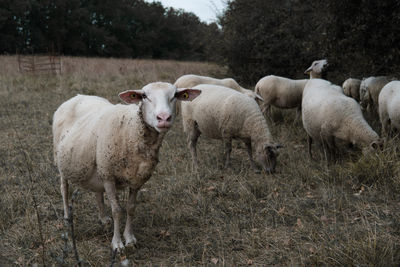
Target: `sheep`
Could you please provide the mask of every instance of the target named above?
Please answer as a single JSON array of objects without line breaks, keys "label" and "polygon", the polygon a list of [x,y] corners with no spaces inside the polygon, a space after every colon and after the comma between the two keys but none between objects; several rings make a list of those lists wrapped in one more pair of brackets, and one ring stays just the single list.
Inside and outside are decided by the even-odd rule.
[{"label": "sheep", "polygon": [[[308,80],[306,79],[295,80],[273,75],[269,75],[262,78],[258,81],[255,87],[255,92],[261,96],[264,100],[261,106],[264,115],[270,112],[271,105],[281,108],[288,109],[298,107],[297,113],[300,114],[303,89]],[[320,78],[328,65],[328,61],[324,59],[322,60],[314,61],[310,67],[304,73],[309,74],[310,78]]]},{"label": "sheep", "polygon": [[136,204],[136,196],[140,188],[150,177],[158,161],[158,153],[164,136],[174,121],[174,115],[172,111],[176,104],[176,100],[191,101],[200,94],[200,90],[184,89],[178,89],[170,83],[157,82],[148,84],[140,90],[130,90],[119,93],[119,97],[129,105],[118,104],[114,105],[104,98],[93,96],[78,95],[63,103],[54,113],[53,122],[54,161],[60,172],[61,188],[65,219],[69,219],[68,202],[68,181],[95,192],[99,213],[99,218],[103,224],[111,220],[104,212],[104,205],[103,192],[105,191],[111,204],[114,227],[114,233],[111,245],[114,250],[120,250],[124,248],[119,230],[122,213],[122,209],[117,198],[117,189],[129,187],[129,197],[127,203],[127,216],[125,228],[123,235],[127,245],[136,243],[136,239],[132,232],[132,217]]},{"label": "sheep", "polygon": [[210,77],[191,74],[187,74],[182,76],[176,80],[177,81],[173,84],[178,88],[191,88],[197,85],[202,84],[210,84],[224,86],[235,90],[249,96],[249,97],[263,101],[262,97],[254,92],[254,91],[241,87],[234,79],[230,78],[218,79]]},{"label": "sheep", "polygon": [[184,131],[187,135],[188,143],[192,157],[194,167],[198,170],[198,165],[196,149],[197,140],[201,134],[214,139],[222,139],[225,147],[225,167],[229,166],[230,162],[231,144],[233,138],[241,139],[245,143],[252,168],[257,172],[259,171],[252,157],[252,151],[255,150],[256,159],[261,165],[263,169],[266,173],[271,173],[275,170],[277,155],[277,150],[282,146],[274,142],[265,119],[256,101],[238,92],[226,87],[215,85],[201,84],[192,88],[201,90],[203,94],[189,104],[181,102],[182,114],[182,119]]},{"label": "sheep", "polygon": [[392,128],[396,128],[394,129],[400,130],[400,81],[391,81],[383,87],[379,95],[378,101],[379,105],[379,115],[380,121],[382,125],[382,136],[386,136],[386,139],[390,134]]},{"label": "sheep", "polygon": [[343,82],[342,87],[345,95],[351,97],[357,101],[358,103],[360,100],[360,89],[361,79],[349,78]]},{"label": "sheep", "polygon": [[395,80],[396,79],[391,77],[385,76],[379,76],[375,77],[374,76],[366,78],[365,78],[361,81],[360,88],[360,104],[362,108],[367,109],[367,111],[372,112],[372,108],[374,108],[377,112],[378,110],[378,100],[379,94],[383,87],[388,83],[393,80]]},{"label": "sheep", "polygon": [[302,101],[302,119],[304,128],[308,135],[308,153],[312,159],[311,146],[313,139],[322,141],[322,144],[327,147],[328,155],[328,161],[335,158],[335,138],[336,138],[358,145],[364,146],[369,145],[376,149],[381,143],[378,134],[368,125],[363,116],[359,104],[352,98],[346,96],[339,92],[338,86],[334,85],[328,81],[320,79],[310,79],[307,83],[304,89]]}]

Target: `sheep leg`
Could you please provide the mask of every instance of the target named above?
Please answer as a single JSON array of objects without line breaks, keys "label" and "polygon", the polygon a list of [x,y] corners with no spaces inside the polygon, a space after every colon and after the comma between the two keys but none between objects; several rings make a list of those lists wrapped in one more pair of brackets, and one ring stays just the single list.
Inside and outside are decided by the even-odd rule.
[{"label": "sheep leg", "polygon": [[330,160],[331,162],[335,162],[336,160],[336,148],[335,141],[334,137],[329,137],[331,138],[328,138],[327,142],[329,154],[330,156]]},{"label": "sheep leg", "polygon": [[273,123],[272,119],[271,110],[271,105],[268,103],[264,103],[262,108],[262,112],[264,116],[264,117],[269,119],[271,123]]},{"label": "sheep leg", "polygon": [[112,249],[120,251],[120,250],[124,249],[124,246],[122,242],[119,227],[120,229],[120,223],[122,215],[122,209],[118,201],[117,193],[115,183],[114,181],[105,181],[104,183],[104,187],[109,200],[111,205],[113,219],[114,221],[114,232],[112,240]]},{"label": "sheep leg", "polygon": [[388,140],[391,136],[390,124],[390,120],[387,118],[383,118],[382,121],[382,137],[383,135],[386,139],[387,142]]},{"label": "sheep leg", "polygon": [[192,162],[193,168],[197,170],[198,168],[197,149],[196,150],[197,142],[197,141],[201,133],[200,132],[195,122],[194,122],[191,128],[188,132],[188,143],[190,151],[192,158]]},{"label": "sheep leg", "polygon": [[323,138],[322,140],[323,148],[327,162],[330,163],[334,162],[336,160],[335,155],[336,150],[335,149],[335,144],[334,137],[329,137],[327,138]]},{"label": "sheep leg", "polygon": [[300,119],[301,121],[302,114],[301,105],[299,105],[296,109],[296,120]]},{"label": "sheep leg", "polygon": [[229,166],[230,164],[230,155],[232,148],[232,139],[230,138],[222,140],[224,141],[225,153],[225,168]]},{"label": "sheep leg", "polygon": [[260,173],[260,170],[256,165],[253,159],[252,154],[252,150],[251,141],[249,140],[248,140],[244,141],[244,142],[247,148],[247,151],[251,165],[254,170],[256,173]]},{"label": "sheep leg", "polygon": [[127,216],[125,228],[123,235],[125,239],[125,245],[127,246],[131,244],[136,244],[137,241],[133,233],[132,228],[132,220],[137,203],[137,194],[138,190],[133,189],[129,187],[129,196],[127,204]]},{"label": "sheep leg", "polygon": [[60,187],[63,200],[64,215],[64,219],[68,220],[69,218],[68,195],[68,183],[66,179],[64,178],[62,174],[61,173],[60,183]]},{"label": "sheep leg", "polygon": [[312,156],[312,144],[313,140],[312,140],[311,136],[308,136],[307,140],[308,144],[308,152],[309,156],[312,160],[313,157]]},{"label": "sheep leg", "polygon": [[103,192],[95,192],[96,201],[98,206],[99,214],[99,220],[100,220],[102,224],[106,224],[111,222],[111,218],[110,217],[106,215],[105,211],[104,200]]}]

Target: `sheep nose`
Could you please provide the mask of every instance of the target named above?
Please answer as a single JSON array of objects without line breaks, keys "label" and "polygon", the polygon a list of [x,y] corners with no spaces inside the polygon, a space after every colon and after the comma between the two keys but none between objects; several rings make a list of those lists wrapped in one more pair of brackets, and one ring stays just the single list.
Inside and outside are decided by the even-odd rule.
[{"label": "sheep nose", "polygon": [[159,113],[157,116],[157,120],[160,121],[164,121],[169,122],[171,119],[171,114],[162,112],[163,113]]}]

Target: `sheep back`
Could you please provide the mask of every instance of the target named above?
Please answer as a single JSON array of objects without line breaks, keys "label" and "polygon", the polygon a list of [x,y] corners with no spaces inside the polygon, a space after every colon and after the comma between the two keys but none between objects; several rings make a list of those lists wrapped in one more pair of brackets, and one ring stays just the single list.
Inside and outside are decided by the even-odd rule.
[{"label": "sheep back", "polygon": [[265,104],[271,104],[278,107],[283,108],[293,108],[299,106],[301,103],[302,95],[304,87],[308,80],[307,79],[297,80],[290,79],[273,75],[269,75],[259,80],[255,87],[255,92],[259,94],[264,100]]},{"label": "sheep back", "polygon": [[[189,123],[196,122],[201,133],[211,138],[218,139],[230,137],[235,138],[247,138],[251,137],[247,133],[247,127],[246,123],[250,117],[258,118],[266,125],[260,125],[260,128],[267,128],[266,122],[262,115],[261,111],[255,100],[235,91],[225,87],[213,85],[203,85],[194,86],[203,92],[200,96],[190,103],[182,103],[182,114],[184,129],[186,132]],[[262,129],[263,130],[260,134],[266,130]],[[253,129],[256,131],[260,129]]]},{"label": "sheep back", "polygon": [[350,78],[343,82],[342,88],[345,95],[353,98],[357,101],[361,100],[360,99],[360,87],[361,81],[360,79]]}]

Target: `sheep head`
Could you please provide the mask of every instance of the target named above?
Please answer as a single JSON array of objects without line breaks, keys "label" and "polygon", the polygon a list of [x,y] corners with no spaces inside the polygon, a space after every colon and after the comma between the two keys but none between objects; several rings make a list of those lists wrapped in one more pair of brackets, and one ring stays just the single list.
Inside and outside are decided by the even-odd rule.
[{"label": "sheep head", "polygon": [[318,60],[314,61],[311,65],[304,73],[310,75],[310,78],[321,78],[323,73],[324,73],[329,65],[327,60],[325,59],[321,59],[323,60]]},{"label": "sheep head", "polygon": [[191,101],[197,97],[202,92],[199,90],[182,88],[178,89],[173,85],[169,83],[155,82],[147,85],[140,90],[128,90],[120,93],[119,96],[126,104],[133,104],[142,102],[142,110],[144,122],[159,132],[166,132],[172,125],[174,120],[175,114],[176,101]]},{"label": "sheep head", "polygon": [[269,174],[273,173],[275,172],[276,162],[277,162],[278,150],[283,147],[281,144],[277,144],[265,143],[261,145],[256,147],[256,153],[255,157],[257,161],[262,167],[265,172]]}]

